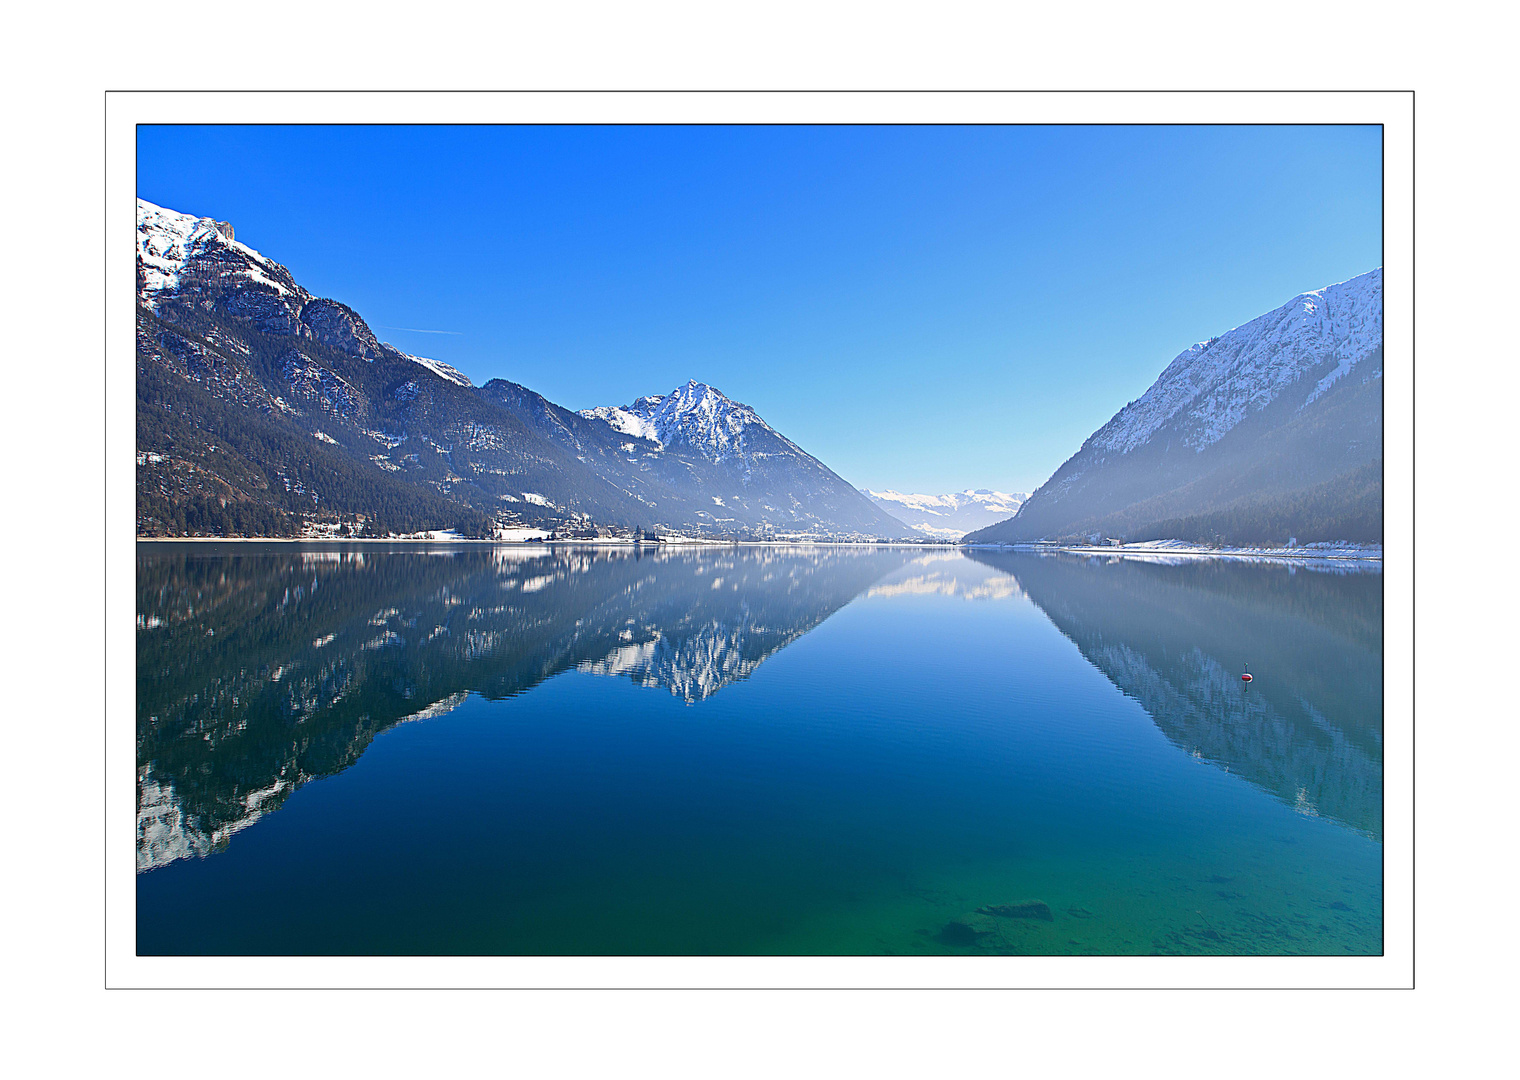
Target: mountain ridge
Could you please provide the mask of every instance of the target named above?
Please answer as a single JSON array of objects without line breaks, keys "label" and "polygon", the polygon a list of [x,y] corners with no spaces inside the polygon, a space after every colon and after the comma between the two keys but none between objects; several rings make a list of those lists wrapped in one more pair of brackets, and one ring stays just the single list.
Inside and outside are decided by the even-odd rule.
[{"label": "mountain ridge", "polygon": [[[1178,354],[1141,397],[1120,409],[1007,520],[966,536],[970,544],[1055,540],[1139,539],[1246,540],[1381,540],[1382,380],[1382,267],[1295,298],[1273,310]],[[1275,518],[1261,508],[1292,501],[1312,490],[1318,491],[1319,511]],[[1156,530],[1165,523],[1191,535],[1161,537]],[[1375,465],[1375,490],[1364,482]]]},{"label": "mountain ridge", "polygon": [[866,539],[906,536],[907,530],[744,406],[695,380],[674,393],[644,400],[666,441],[632,440],[601,419],[582,417],[504,379],[478,387],[447,363],[410,354],[380,339],[358,313],[341,301],[313,296],[284,266],[236,240],[232,224],[170,210],[139,199],[137,248],[138,530],[140,535],[299,535],[318,530],[367,536],[451,529],[460,535],[489,537],[501,528],[531,528],[572,536],[680,533],[732,538],[777,534]]}]

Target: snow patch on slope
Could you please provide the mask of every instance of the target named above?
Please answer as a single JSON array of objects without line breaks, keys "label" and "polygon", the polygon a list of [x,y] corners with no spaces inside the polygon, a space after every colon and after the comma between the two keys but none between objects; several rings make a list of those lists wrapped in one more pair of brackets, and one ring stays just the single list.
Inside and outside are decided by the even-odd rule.
[{"label": "snow patch on slope", "polygon": [[[603,406],[581,411],[581,415],[591,419],[601,419],[621,433],[660,443],[658,431],[650,421],[626,408],[610,406]],[[664,400],[661,398],[647,398],[640,401]]]},{"label": "snow patch on slope", "polygon": [[468,388],[473,386],[471,380],[457,369],[443,362],[434,359],[415,356],[403,352],[402,355],[407,359],[425,368],[444,379],[455,384]]}]

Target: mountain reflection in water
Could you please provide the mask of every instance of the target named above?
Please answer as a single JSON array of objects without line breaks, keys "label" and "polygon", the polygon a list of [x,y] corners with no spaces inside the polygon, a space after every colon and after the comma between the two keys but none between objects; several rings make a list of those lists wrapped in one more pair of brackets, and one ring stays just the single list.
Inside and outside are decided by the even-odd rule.
[{"label": "mountain reflection in water", "polygon": [[138,558],[138,950],[143,954],[1194,954],[1374,955],[1382,951],[1382,580],[1376,564],[1281,565],[884,546],[530,547],[142,543]]},{"label": "mountain reflection in water", "polygon": [[[1139,703],[1166,737],[1184,752],[1209,761],[1271,793],[1302,813],[1326,817],[1382,840],[1382,579],[1380,563],[1259,566],[1206,558],[1173,565],[1123,557],[1097,558],[972,549],[969,557],[1016,577],[1025,593],[1116,687]],[[1246,663],[1257,677],[1247,688],[1239,678]]]},{"label": "mountain reflection in water", "polygon": [[215,851],[308,780],[334,774],[356,761],[378,733],[404,722],[441,715],[475,692],[489,699],[511,698],[568,669],[627,678],[695,703],[746,677],[775,652],[809,631],[880,578],[916,558],[916,551],[878,547],[590,548],[298,549],[287,546],[143,546],[138,555],[138,871]]}]

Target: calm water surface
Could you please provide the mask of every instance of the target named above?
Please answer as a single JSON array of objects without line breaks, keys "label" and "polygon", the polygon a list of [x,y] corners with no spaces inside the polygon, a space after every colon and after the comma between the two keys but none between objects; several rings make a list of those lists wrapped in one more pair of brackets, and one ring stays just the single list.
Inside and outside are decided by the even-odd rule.
[{"label": "calm water surface", "polygon": [[795,954],[1178,953],[1378,954],[1382,948],[1382,581],[1375,565],[1299,567],[866,547],[657,549],[410,548],[140,544],[138,559],[138,951],[143,954],[215,953]]}]

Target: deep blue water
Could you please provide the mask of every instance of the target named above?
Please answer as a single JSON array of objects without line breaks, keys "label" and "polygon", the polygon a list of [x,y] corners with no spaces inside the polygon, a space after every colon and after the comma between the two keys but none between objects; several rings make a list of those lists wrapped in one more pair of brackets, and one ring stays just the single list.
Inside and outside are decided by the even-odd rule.
[{"label": "deep blue water", "polygon": [[1374,954],[1382,951],[1382,575],[1207,560],[1176,566],[1031,554],[861,547],[664,550],[469,548],[438,551],[145,544],[139,547],[139,731],[138,948],[140,953],[1210,953]]}]

